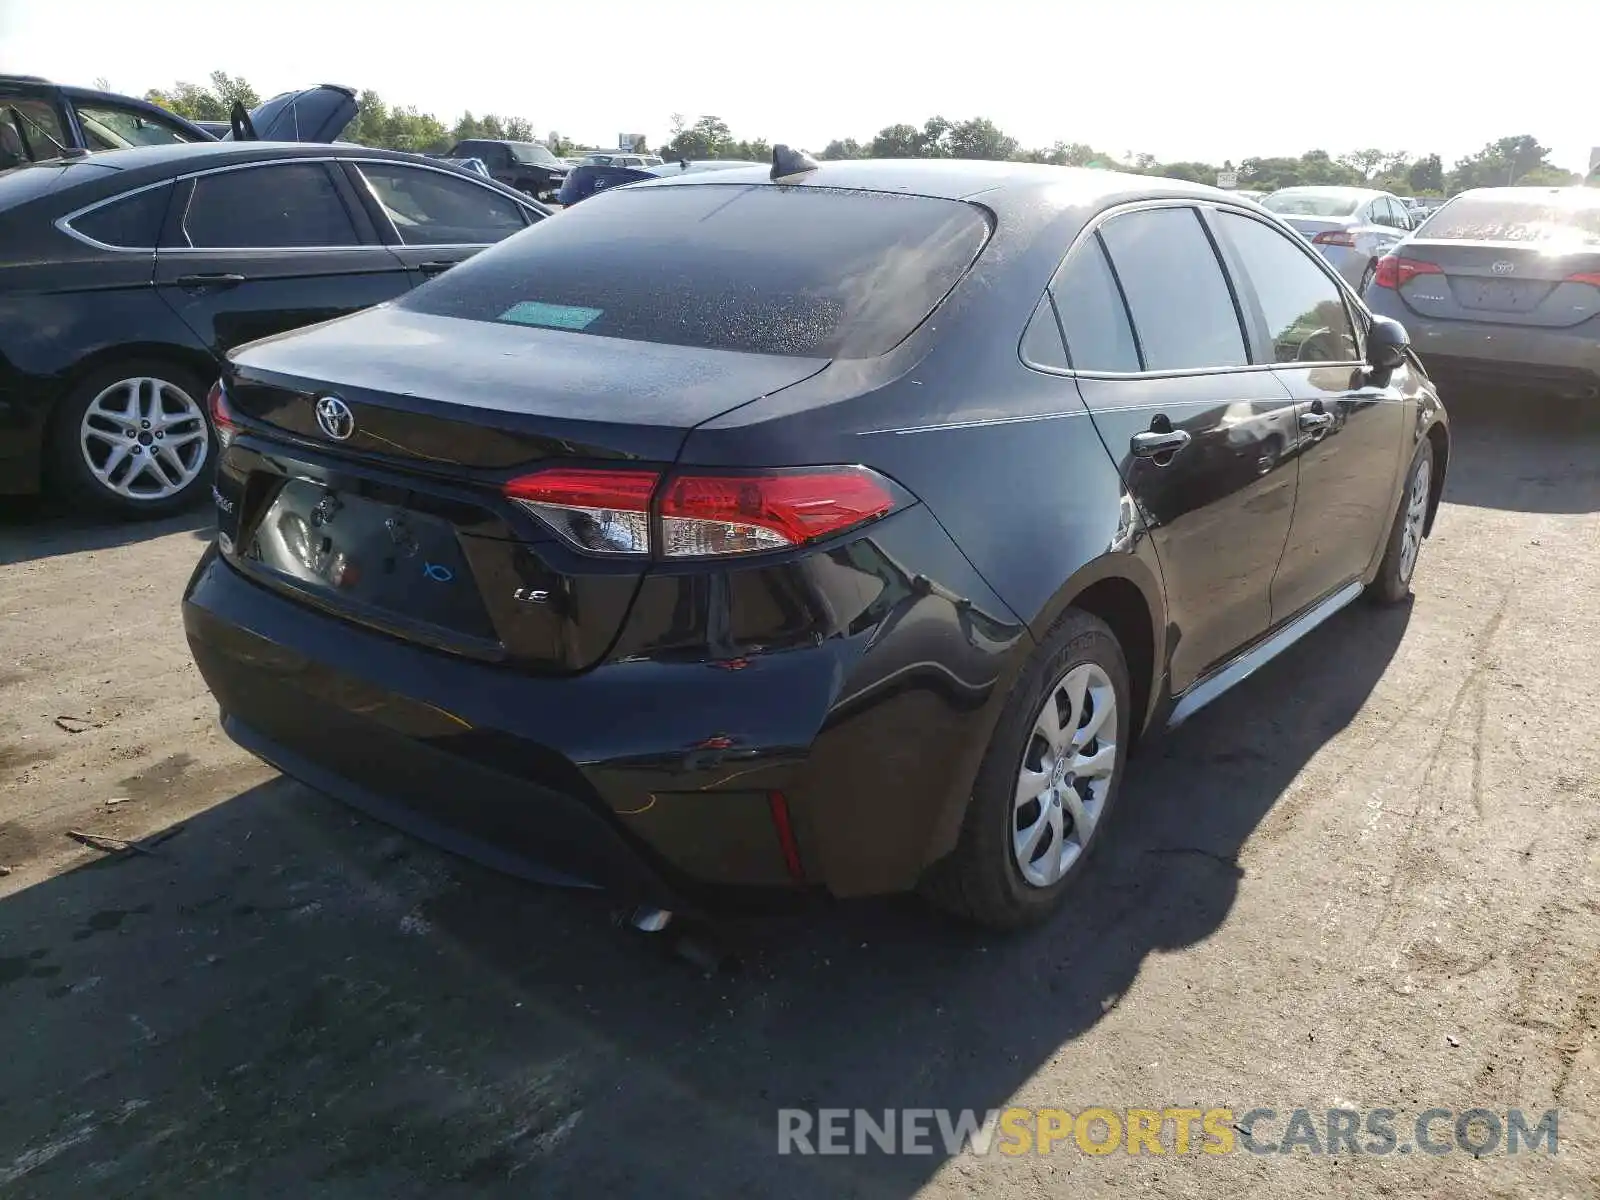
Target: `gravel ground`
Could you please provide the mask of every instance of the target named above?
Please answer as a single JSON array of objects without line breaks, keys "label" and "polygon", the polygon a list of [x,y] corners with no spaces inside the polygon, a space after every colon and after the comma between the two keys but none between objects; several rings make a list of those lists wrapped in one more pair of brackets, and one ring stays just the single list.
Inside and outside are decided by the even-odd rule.
[{"label": "gravel ground", "polygon": [[[667,953],[661,940],[621,931],[595,894],[546,891],[493,876],[376,825],[256,764],[224,739],[181,636],[177,597],[208,532],[201,517],[110,528],[13,505],[0,518],[0,866],[0,1030],[0,1194],[38,1197],[650,1195],[912,1196],[1007,1195],[1590,1197],[1600,1186],[1600,414],[1547,405],[1457,403],[1457,447],[1445,503],[1407,609],[1351,608],[1134,763],[1121,834],[1058,922],[1017,939],[984,938],[943,926],[911,902],[855,904],[728,928],[740,968],[709,977]],[[778,1157],[777,1108],[1008,1106],[1395,1108],[1400,1128],[1427,1107],[1560,1110],[1558,1155],[1085,1155],[1064,1142],[1053,1155]],[[68,829],[131,839],[172,833],[148,853],[104,854],[70,840]]]}]

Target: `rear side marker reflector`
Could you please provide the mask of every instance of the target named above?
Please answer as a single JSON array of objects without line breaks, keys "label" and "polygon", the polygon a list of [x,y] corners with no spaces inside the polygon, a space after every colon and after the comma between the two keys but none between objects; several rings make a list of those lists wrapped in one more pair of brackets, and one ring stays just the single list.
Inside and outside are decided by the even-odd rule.
[{"label": "rear side marker reflector", "polygon": [[772,821],[791,881],[797,884],[805,884],[805,876],[786,798],[782,792],[769,792],[769,809]]},{"label": "rear side marker reflector", "polygon": [[[749,474],[684,473],[665,477],[653,471],[593,469],[551,469],[515,479],[505,486],[505,494],[536,514],[572,545],[595,554],[658,555],[670,558],[721,557],[797,547],[886,516],[895,506],[895,495],[887,481],[864,467],[790,468]],[[652,544],[651,498],[658,503],[660,545]]]}]

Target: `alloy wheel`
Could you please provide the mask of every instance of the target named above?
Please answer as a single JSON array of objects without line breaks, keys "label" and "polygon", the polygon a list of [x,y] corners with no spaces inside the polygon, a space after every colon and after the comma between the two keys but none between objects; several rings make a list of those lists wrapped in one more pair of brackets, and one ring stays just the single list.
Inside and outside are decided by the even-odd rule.
[{"label": "alloy wheel", "polygon": [[87,407],[80,426],[80,449],[89,471],[106,490],[118,496],[137,501],[156,501],[171,497],[191,484],[204,468],[210,450],[207,421],[199,403],[184,390],[164,379],[138,376],[113,383],[98,394]]},{"label": "alloy wheel", "polygon": [[1107,673],[1095,663],[1082,663],[1065,672],[1050,689],[1034,723],[1019,772],[1013,810],[1012,843],[1015,862],[1025,881],[1035,888],[1048,888],[1060,880],[1087,849],[1103,814],[1117,765],[1119,725],[1115,690]]},{"label": "alloy wheel", "polygon": [[1429,497],[1430,479],[1429,463],[1425,458],[1417,464],[1411,481],[1406,508],[1403,518],[1402,537],[1399,566],[1399,576],[1402,582],[1409,582],[1414,571],[1422,539]]}]

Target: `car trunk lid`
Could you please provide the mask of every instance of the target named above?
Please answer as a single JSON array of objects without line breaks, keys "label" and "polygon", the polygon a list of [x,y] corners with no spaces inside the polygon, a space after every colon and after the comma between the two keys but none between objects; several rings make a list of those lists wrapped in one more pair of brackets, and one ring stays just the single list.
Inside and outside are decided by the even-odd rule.
[{"label": "car trunk lid", "polygon": [[1600,314],[1600,248],[1559,252],[1539,243],[1445,239],[1410,239],[1395,251],[1405,265],[1398,293],[1408,308],[1424,317],[1548,327],[1573,326]]},{"label": "car trunk lid", "polygon": [[503,490],[510,480],[561,464],[670,466],[695,424],[817,373],[826,360],[669,346],[380,308],[238,350],[229,365],[224,398],[236,425],[218,480],[218,516],[229,560],[256,579],[337,616],[446,651],[541,672],[579,672],[601,659],[620,629],[649,560],[641,556],[594,556],[575,549]]}]

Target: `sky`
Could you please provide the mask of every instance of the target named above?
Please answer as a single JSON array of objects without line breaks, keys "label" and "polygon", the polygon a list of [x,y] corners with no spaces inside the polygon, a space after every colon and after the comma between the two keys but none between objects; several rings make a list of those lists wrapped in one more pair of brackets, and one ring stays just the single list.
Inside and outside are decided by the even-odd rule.
[{"label": "sky", "polygon": [[561,2],[486,0],[276,0],[246,4],[168,0],[0,0],[0,69],[136,94],[181,80],[203,83],[214,68],[245,77],[264,95],[321,82],[345,83],[452,121],[462,110],[523,117],[582,143],[611,145],[625,131],[665,141],[672,113],[720,115],[737,135],[818,150],[835,137],[867,139],[888,123],[987,116],[1028,147],[1081,141],[1111,153],[1149,152],[1162,160],[1221,161],[1324,149],[1333,154],[1366,147],[1441,155],[1447,165],[1498,137],[1529,132],[1552,149],[1556,165],[1583,171],[1600,139],[1600,6],[1588,0],[1397,0],[1313,4],[1246,0],[1113,0],[1087,5],[1048,0],[752,0],[584,0]]}]

